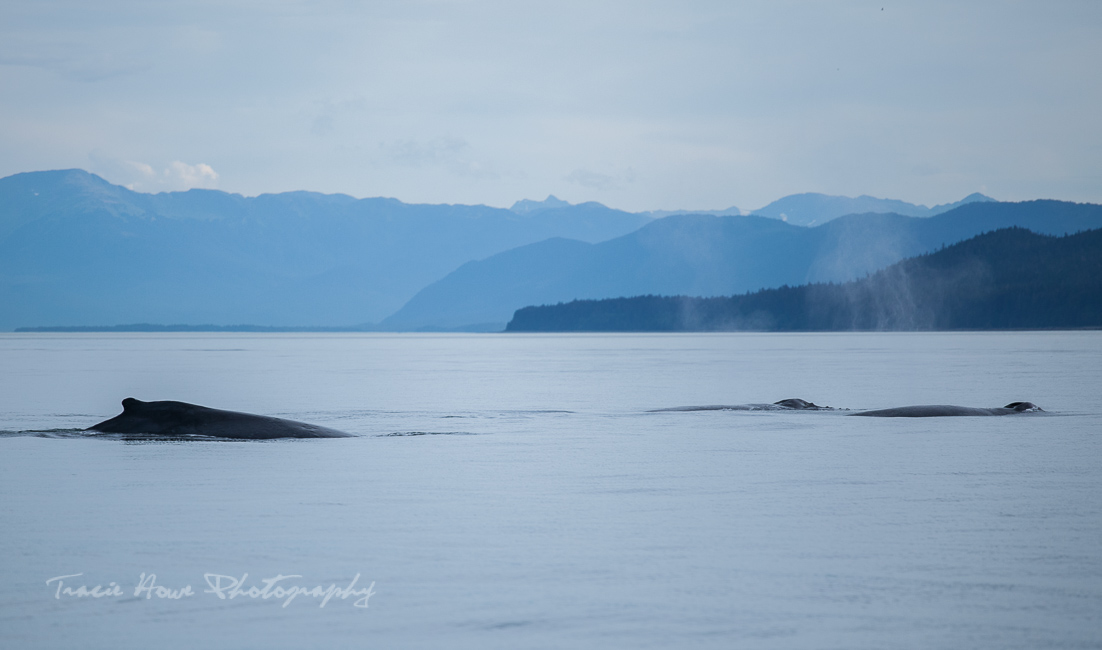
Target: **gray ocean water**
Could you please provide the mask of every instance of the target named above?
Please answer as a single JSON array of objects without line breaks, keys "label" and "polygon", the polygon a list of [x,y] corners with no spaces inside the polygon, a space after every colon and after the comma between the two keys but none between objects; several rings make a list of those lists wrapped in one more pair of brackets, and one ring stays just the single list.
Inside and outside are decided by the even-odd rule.
[{"label": "gray ocean water", "polygon": [[[1102,633],[1102,332],[600,335],[172,334],[0,334],[0,647],[223,648],[1099,648]],[[127,397],[179,400],[312,422],[358,434],[357,438],[258,442],[134,441],[85,437],[75,431],[116,414]],[[772,402],[792,396],[850,410],[930,403],[993,406],[1028,399],[1048,412],[1004,417],[889,419],[847,417],[844,412],[647,412],[665,407]],[[57,577],[74,592],[116,582],[119,594],[98,598],[59,594]],[[310,593],[276,599],[274,587],[320,592],[341,588],[326,604]]]}]

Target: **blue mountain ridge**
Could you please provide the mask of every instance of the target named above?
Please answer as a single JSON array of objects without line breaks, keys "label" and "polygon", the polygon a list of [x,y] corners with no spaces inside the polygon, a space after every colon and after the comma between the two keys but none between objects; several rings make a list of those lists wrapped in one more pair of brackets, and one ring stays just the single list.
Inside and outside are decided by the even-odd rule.
[{"label": "blue mountain ridge", "polygon": [[212,190],[149,194],[136,193],[78,169],[18,174],[0,180],[0,329],[41,325],[109,325],[140,322],[325,326],[373,323],[398,309],[418,290],[469,261],[558,235],[595,243],[635,230],[652,219],[593,203],[526,214],[486,206],[406,204],[393,199],[296,192],[249,197]]},{"label": "blue mountain ridge", "polygon": [[1102,327],[1102,228],[1059,237],[1035,234],[1026,229],[1013,227],[988,232],[924,255],[908,258],[862,278],[845,283],[811,284],[765,289],[758,292],[724,297],[647,296],[579,301],[518,309],[505,331],[523,332],[642,331],[892,331],[983,329],[1070,329]]},{"label": "blue mountain ridge", "polygon": [[974,193],[955,203],[939,205],[929,208],[923,205],[916,205],[897,200],[879,198],[863,195],[854,198],[841,196],[833,196],[816,193],[803,193],[786,196],[750,214],[779,219],[795,225],[812,226],[821,225],[835,218],[851,214],[880,213],[888,213],[914,217],[926,217],[935,216],[969,203],[978,202],[990,202],[995,200],[980,193]]},{"label": "blue mountain ridge", "polygon": [[[389,198],[365,198],[300,191],[250,197],[214,190],[142,194],[108,182],[81,169],[22,173],[0,179],[0,330],[24,326],[107,326],[136,323],[284,327],[371,327],[390,314],[386,327],[398,329],[444,327],[496,328],[508,319],[497,302],[560,294],[568,300],[577,285],[620,287],[614,279],[636,267],[639,287],[707,287],[722,283],[723,264],[710,268],[703,256],[684,269],[671,256],[661,274],[647,269],[648,262],[587,263],[599,277],[562,280],[555,269],[574,257],[586,257],[585,246],[616,239],[683,210],[629,214],[594,202],[571,204],[551,196],[543,201],[519,201],[510,209],[463,205],[416,205]],[[439,314],[424,312],[406,319],[424,298],[416,295],[464,265],[541,242],[542,248],[517,251],[516,268],[540,266],[517,296],[471,295],[468,308],[485,301],[486,309],[469,309],[472,321],[448,306]],[[651,241],[649,248],[689,246],[701,235],[679,226],[640,233],[640,240],[671,237],[670,242]],[[860,199],[827,197],[829,207]],[[491,292],[501,281],[489,277],[484,285]],[[683,223],[707,223],[711,217],[696,216]],[[734,207],[705,214],[739,214]],[[718,249],[709,254],[717,260],[727,255]],[[555,257],[544,262],[540,250]],[[585,263],[572,272],[585,273]]]},{"label": "blue mountain ridge", "polygon": [[1042,234],[1060,235],[1102,227],[1102,206],[1045,200],[1018,203],[972,202],[932,217],[922,218],[890,214],[847,215],[810,229],[774,219],[754,216],[720,217],[689,215],[667,217],[621,237],[594,244],[559,239],[536,243],[467,264],[419,292],[401,309],[382,323],[389,328],[446,328],[475,323],[502,328],[518,308],[577,300],[653,295],[725,296],[785,285],[852,280],[902,260],[996,229],[1017,226]]}]

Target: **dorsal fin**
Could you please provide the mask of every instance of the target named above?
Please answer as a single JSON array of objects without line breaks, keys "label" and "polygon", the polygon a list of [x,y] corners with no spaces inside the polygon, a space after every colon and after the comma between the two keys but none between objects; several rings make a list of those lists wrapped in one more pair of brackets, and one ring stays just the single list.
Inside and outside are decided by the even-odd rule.
[{"label": "dorsal fin", "polygon": [[131,397],[129,397],[122,400],[122,404],[124,412],[138,407],[146,403]]},{"label": "dorsal fin", "polygon": [[795,398],[788,398],[790,399],[785,399],[775,402],[774,405],[779,406],[796,409],[816,409],[821,408],[816,405],[803,399]]}]

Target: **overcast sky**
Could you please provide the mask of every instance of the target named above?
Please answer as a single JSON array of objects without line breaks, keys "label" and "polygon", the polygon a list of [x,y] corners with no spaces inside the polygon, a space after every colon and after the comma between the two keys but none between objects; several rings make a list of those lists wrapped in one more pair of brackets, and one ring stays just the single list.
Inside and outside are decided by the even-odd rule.
[{"label": "overcast sky", "polygon": [[482,203],[499,206],[552,194],[572,202],[594,200],[626,210],[756,208],[784,195],[803,192],[886,197],[933,205],[979,191],[1002,200],[1050,198],[1102,203],[1102,2],[926,1],[734,2],[609,2],[265,0],[252,1],[8,0],[0,3],[0,177],[23,171],[79,167],[143,192],[209,187],[250,195],[300,189],[433,203]]}]

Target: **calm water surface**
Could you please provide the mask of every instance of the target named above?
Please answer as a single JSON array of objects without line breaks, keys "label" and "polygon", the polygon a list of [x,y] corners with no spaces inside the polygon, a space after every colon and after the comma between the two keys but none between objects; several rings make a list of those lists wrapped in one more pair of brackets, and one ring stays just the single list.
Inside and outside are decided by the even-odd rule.
[{"label": "calm water surface", "polygon": [[[611,335],[502,335],[0,334],[0,646],[25,648],[88,647],[677,648],[1098,648],[1102,638],[1102,332],[1046,333]],[[359,435],[351,439],[256,442],[130,441],[87,438],[74,431],[115,415],[127,396],[181,401],[311,421]],[[646,412],[671,406],[771,402],[791,396],[853,410],[935,402],[988,407],[1028,399],[1049,413],[990,418],[854,419],[842,413]],[[246,575],[245,588],[284,574],[288,587],[374,586],[366,609],[338,596],[321,608],[319,597],[218,599],[204,575]],[[53,577],[71,575],[66,586],[119,584],[120,596],[55,598]],[[135,590],[141,574],[156,574],[156,585],[195,593],[175,600]]]}]

